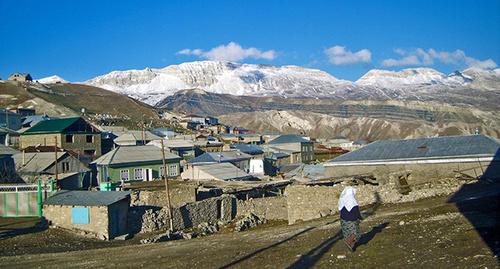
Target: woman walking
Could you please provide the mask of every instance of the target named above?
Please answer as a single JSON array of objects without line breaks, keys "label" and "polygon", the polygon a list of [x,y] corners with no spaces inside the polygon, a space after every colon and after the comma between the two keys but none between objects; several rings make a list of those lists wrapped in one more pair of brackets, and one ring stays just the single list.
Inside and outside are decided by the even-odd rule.
[{"label": "woman walking", "polygon": [[362,219],[357,201],[355,197],[356,193],[356,189],[348,185],[343,191],[340,196],[338,206],[340,213],[340,220],[343,236],[346,243],[350,251],[354,251],[355,242],[359,241],[360,236],[360,232],[359,225]]}]

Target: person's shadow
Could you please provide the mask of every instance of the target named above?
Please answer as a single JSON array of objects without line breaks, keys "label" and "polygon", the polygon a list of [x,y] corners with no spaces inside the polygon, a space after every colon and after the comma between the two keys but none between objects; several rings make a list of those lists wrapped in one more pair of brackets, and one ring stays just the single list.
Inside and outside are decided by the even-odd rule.
[{"label": "person's shadow", "polygon": [[361,235],[360,239],[355,245],[353,249],[353,251],[355,251],[357,247],[362,246],[360,245],[365,245],[374,238],[376,234],[381,232],[384,228],[388,226],[389,222],[385,222],[377,226],[374,226],[371,231],[368,232]]}]

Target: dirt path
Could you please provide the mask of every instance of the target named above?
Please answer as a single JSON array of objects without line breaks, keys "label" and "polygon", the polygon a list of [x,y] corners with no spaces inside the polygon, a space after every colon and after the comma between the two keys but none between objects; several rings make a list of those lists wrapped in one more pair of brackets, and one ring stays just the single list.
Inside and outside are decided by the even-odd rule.
[{"label": "dirt path", "polygon": [[[71,241],[63,240],[51,229],[40,232],[29,232],[14,236],[4,236],[8,226],[3,226],[0,243],[0,263],[11,268],[68,268],[109,267],[132,268],[142,267],[157,268],[376,268],[499,268],[500,226],[498,222],[500,193],[498,186],[494,185],[479,190],[473,189],[473,194],[462,192],[452,196],[438,197],[405,204],[375,206],[362,210],[366,217],[361,226],[363,236],[355,252],[350,252],[342,242],[338,216],[327,217],[318,220],[289,225],[283,222],[274,222],[243,232],[223,232],[210,236],[188,240],[179,240],[153,244],[141,245],[138,238],[126,241],[99,242],[68,234],[62,237],[73,236]],[[11,255],[19,250],[22,245],[26,254]],[[35,244],[36,240],[45,240],[44,244]],[[54,251],[62,251],[66,248],[71,251],[50,253]],[[447,203],[453,198],[457,203]],[[64,246],[53,246],[54,242]]]}]

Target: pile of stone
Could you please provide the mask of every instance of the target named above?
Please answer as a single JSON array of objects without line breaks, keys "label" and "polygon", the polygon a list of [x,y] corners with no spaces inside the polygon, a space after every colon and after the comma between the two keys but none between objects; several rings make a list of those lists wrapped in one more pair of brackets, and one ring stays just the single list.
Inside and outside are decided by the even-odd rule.
[{"label": "pile of stone", "polygon": [[267,220],[263,218],[259,218],[259,217],[252,213],[251,213],[244,217],[243,219],[236,222],[235,231],[240,232],[247,229],[258,226],[259,225],[267,223]]}]

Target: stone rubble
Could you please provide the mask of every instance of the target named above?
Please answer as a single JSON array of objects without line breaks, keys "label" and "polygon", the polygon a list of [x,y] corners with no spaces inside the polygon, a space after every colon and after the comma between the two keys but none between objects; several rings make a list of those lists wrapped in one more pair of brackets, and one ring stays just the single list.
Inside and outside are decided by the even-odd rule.
[{"label": "stone rubble", "polygon": [[267,223],[267,220],[263,218],[259,218],[259,217],[252,213],[249,214],[241,220],[237,221],[236,224],[235,231],[240,232],[247,229],[258,226],[259,225]]}]

